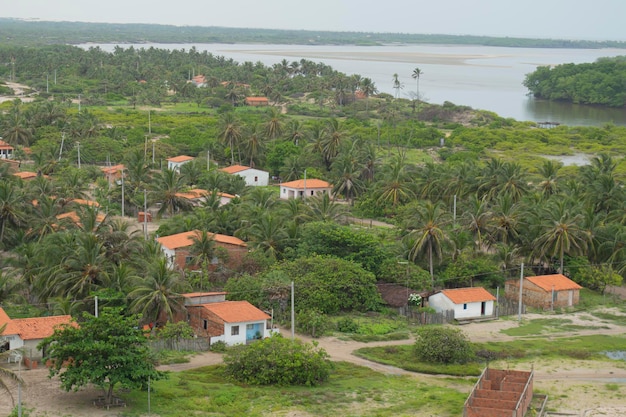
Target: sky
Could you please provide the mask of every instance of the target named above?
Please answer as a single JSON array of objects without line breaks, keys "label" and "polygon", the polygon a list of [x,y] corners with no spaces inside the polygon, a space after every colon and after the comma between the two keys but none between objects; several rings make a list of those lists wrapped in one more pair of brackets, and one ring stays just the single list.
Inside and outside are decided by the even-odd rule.
[{"label": "sky", "polygon": [[598,40],[626,40],[626,0],[595,0],[591,1],[557,0],[182,0],[0,0],[0,17],[29,18],[44,20],[122,23],[151,23],[184,26],[216,26],[242,28],[292,29],[338,31],[469,35]]}]

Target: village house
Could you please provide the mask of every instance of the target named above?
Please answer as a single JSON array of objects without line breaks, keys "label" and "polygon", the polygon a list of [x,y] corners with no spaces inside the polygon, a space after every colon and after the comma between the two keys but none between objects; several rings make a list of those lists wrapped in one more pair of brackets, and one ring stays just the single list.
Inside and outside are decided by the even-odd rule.
[{"label": "village house", "polygon": [[[526,305],[546,310],[563,307],[569,307],[578,304],[582,287],[562,274],[551,274],[524,278],[522,284],[522,302]],[[505,298],[517,301],[519,298],[519,292],[520,280],[510,280],[505,282]]]},{"label": "village house", "polygon": [[439,313],[449,310],[454,310],[454,320],[473,319],[494,316],[494,303],[497,299],[483,287],[471,287],[469,288],[462,288],[442,290],[428,297],[428,305],[433,308]]},{"label": "village house", "polygon": [[104,175],[105,179],[109,182],[114,182],[120,185],[123,172],[126,167],[122,164],[117,164],[119,165],[115,165],[108,167],[102,167],[100,168]]},{"label": "village house", "polygon": [[267,106],[269,105],[269,101],[267,97],[246,97],[244,101],[245,104],[251,106]]},{"label": "village house", "polygon": [[[194,243],[194,238],[200,237],[200,231],[196,230],[162,237],[157,239],[168,261],[168,266],[172,269],[197,269],[198,266],[193,264],[193,257],[190,252],[190,248]],[[215,248],[224,250],[227,255],[227,261],[223,264],[228,268],[232,269],[240,264],[243,258],[248,251],[246,243],[236,237],[220,234],[208,233],[215,243]],[[216,255],[210,263],[216,268],[221,262]]]},{"label": "village house", "polygon": [[0,159],[13,159],[14,149],[11,145],[4,141],[0,139]]},{"label": "village house", "polygon": [[241,165],[232,165],[232,166],[221,168],[220,171],[224,172],[231,175],[237,175],[241,177],[245,180],[246,185],[251,186],[267,186],[269,183],[269,172]]},{"label": "village house", "polygon": [[307,198],[322,194],[331,194],[332,190],[332,185],[325,181],[312,178],[310,179],[301,179],[280,184],[280,198],[282,199]]},{"label": "village house", "polygon": [[193,160],[194,158],[190,156],[182,155],[170,158],[167,159],[168,164],[167,168],[170,170],[176,171],[176,172],[180,173],[180,167],[185,164]]},{"label": "village house", "polygon": [[272,317],[246,301],[221,301],[190,305],[186,306],[189,316],[189,323],[199,337],[208,337],[211,345],[221,340],[229,346],[239,344],[245,344],[270,336],[273,330],[268,322]]},{"label": "village house", "polygon": [[39,176],[36,172],[24,171],[19,171],[21,172],[16,172],[12,174],[14,176],[22,180],[27,181],[32,180],[38,177]]},{"label": "village house", "polygon": [[[208,197],[213,193],[206,190],[200,189],[190,189],[190,190],[183,192],[176,193],[175,196],[189,200],[191,204],[195,207],[199,206],[206,202]],[[220,192],[216,192],[216,197],[219,198],[219,207],[229,203],[233,199],[237,196],[234,195]]]},{"label": "village house", "polygon": [[30,318],[11,319],[0,306],[0,327],[6,324],[6,328],[0,336],[0,349],[12,350],[21,349],[25,358],[36,366],[36,361],[39,361],[45,354],[36,347],[45,338],[52,335],[57,327],[71,323],[71,316],[67,315]]}]

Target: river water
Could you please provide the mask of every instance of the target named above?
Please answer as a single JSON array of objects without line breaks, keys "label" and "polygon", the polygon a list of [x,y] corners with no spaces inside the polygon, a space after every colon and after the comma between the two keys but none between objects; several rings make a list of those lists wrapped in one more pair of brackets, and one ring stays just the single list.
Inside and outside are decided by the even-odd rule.
[{"label": "river water", "polygon": [[[290,62],[305,59],[326,64],[346,74],[359,74],[374,81],[379,91],[395,95],[393,87],[393,74],[397,74],[403,86],[398,95],[407,98],[415,98],[418,83],[410,76],[417,66],[422,72],[419,82],[420,97],[427,102],[441,104],[445,101],[491,111],[505,117],[540,122],[553,122],[569,125],[602,125],[608,123],[626,126],[626,108],[615,109],[538,100],[528,96],[526,88],[522,85],[525,75],[535,70],[537,66],[592,62],[598,58],[626,55],[626,50],[614,49],[568,49],[512,48],[478,46],[406,45],[370,46],[231,44],[135,44],[134,47],[152,47],[168,49],[189,49],[194,47],[199,51],[205,51],[241,62],[260,62],[270,66],[285,59]],[[98,46],[107,51],[112,51],[116,44],[88,44],[81,47]]]}]

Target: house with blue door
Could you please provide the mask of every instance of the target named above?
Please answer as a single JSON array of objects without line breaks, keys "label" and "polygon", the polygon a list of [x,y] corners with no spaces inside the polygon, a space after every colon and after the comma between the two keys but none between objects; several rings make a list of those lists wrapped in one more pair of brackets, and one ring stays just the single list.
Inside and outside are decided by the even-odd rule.
[{"label": "house with blue door", "polygon": [[194,329],[198,336],[207,337],[211,344],[222,341],[229,346],[240,344],[246,344],[270,336],[279,329],[274,329],[271,320],[271,316],[246,301],[219,301],[200,304],[186,305],[189,323]]}]

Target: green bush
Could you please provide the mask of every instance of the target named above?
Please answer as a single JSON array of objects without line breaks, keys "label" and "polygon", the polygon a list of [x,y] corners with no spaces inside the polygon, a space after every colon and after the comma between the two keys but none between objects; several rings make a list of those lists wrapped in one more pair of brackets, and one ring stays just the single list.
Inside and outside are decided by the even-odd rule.
[{"label": "green bush", "polygon": [[218,341],[214,343],[213,342],[210,346],[210,349],[211,351],[221,353],[226,352],[227,348],[227,346],[225,342],[223,341]]},{"label": "green bush", "polygon": [[349,317],[344,317],[340,319],[336,322],[336,327],[339,332],[346,333],[357,333],[359,329],[359,325],[356,321]]},{"label": "green bush", "polygon": [[446,364],[455,363],[463,364],[468,362],[473,359],[473,352],[470,344],[465,335],[458,329],[448,327],[436,326],[426,326],[418,329],[417,334],[417,338],[414,347],[414,352],[419,360],[425,362],[433,362]]},{"label": "green bush", "polygon": [[253,343],[249,345],[239,345],[229,350],[224,356],[225,368],[225,373],[228,377],[246,384],[261,385],[300,385],[313,386],[323,383],[329,378],[332,366],[327,353],[324,349],[318,348],[316,343],[305,343],[298,339],[294,340],[284,338],[278,334],[271,337]]}]

